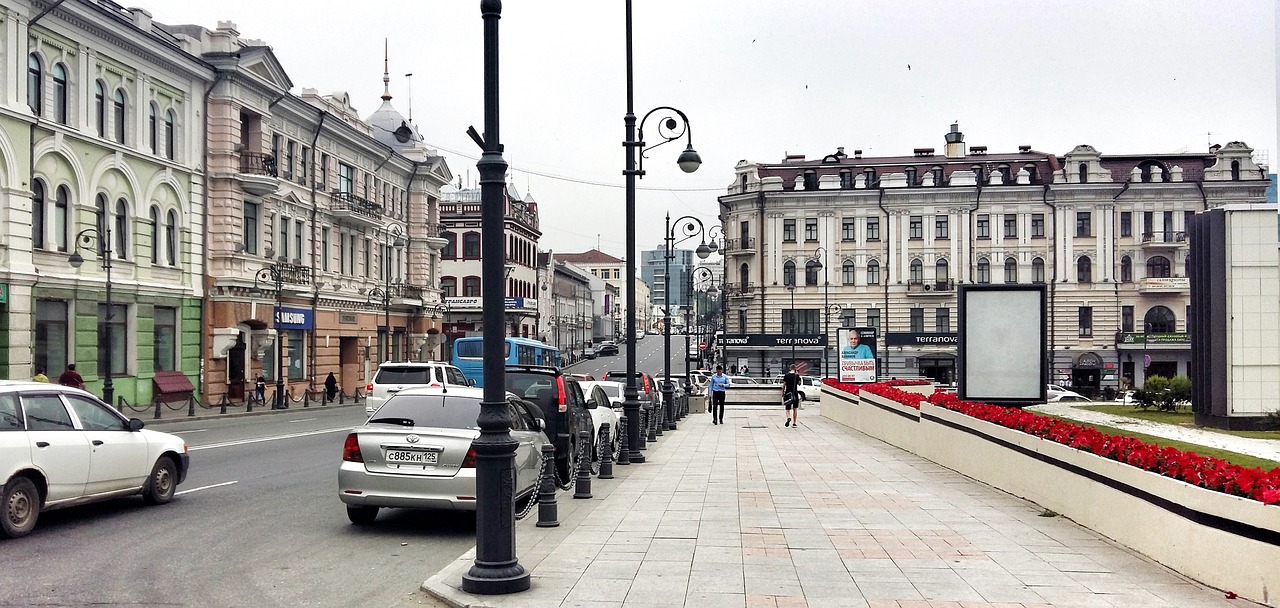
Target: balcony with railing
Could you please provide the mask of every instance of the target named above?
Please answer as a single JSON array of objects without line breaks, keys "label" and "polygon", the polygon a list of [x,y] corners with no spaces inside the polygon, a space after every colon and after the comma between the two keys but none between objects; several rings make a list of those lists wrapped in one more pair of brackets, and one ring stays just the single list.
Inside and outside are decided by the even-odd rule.
[{"label": "balcony with railing", "polygon": [[1185,232],[1163,232],[1161,233],[1147,233],[1142,235],[1142,245],[1143,249],[1175,249],[1188,246]]},{"label": "balcony with railing", "polygon": [[754,237],[746,237],[744,238],[731,238],[725,239],[724,250],[727,255],[748,254],[754,253],[756,245]]},{"label": "balcony with railing", "polygon": [[301,286],[306,286],[311,284],[312,280],[312,269],[308,266],[282,262],[275,262],[271,267],[272,280],[277,280],[284,285]]},{"label": "balcony with railing", "polygon": [[912,296],[950,296],[955,290],[955,285],[954,280],[948,279],[926,281],[922,280],[910,281],[907,286],[907,295]]},{"label": "balcony with railing", "polygon": [[276,159],[272,155],[264,153],[241,151],[240,156],[240,165],[237,177],[245,191],[258,196],[273,194],[278,191],[279,185]]},{"label": "balcony with railing", "polygon": [[441,250],[447,245],[448,241],[443,237],[445,230],[444,224],[439,223],[428,223],[425,228],[424,233],[424,239],[430,249],[437,251]]},{"label": "balcony with railing", "polygon": [[738,297],[747,298],[754,297],[755,293],[755,285],[749,282],[742,283],[726,283],[724,286],[724,293],[729,297]]},{"label": "balcony with railing", "polygon": [[350,192],[333,192],[332,214],[337,219],[375,228],[382,226],[382,206],[357,196]]},{"label": "balcony with railing", "polygon": [[391,285],[389,291],[393,305],[400,305],[421,306],[424,300],[424,296],[427,291],[427,288],[406,283],[396,283]]},{"label": "balcony with railing", "polygon": [[1142,294],[1190,294],[1190,285],[1188,277],[1170,276],[1172,277],[1146,277],[1138,280],[1138,291]]}]

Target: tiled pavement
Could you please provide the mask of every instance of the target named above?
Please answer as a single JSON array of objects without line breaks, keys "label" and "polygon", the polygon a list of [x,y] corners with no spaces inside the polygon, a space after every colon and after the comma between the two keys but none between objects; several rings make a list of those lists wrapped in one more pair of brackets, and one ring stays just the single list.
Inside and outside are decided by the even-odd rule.
[{"label": "tiled pavement", "polygon": [[465,555],[423,585],[434,596],[454,606],[615,608],[659,606],[781,608],[909,608],[1239,607],[1257,605],[1208,589],[1041,508],[827,420],[810,407],[803,411],[800,428],[785,428],[778,410],[729,410],[726,425],[712,426],[706,414],[693,414],[646,451],[647,464],[617,467],[616,480],[594,480],[592,500],[574,500],[560,493],[560,528],[535,528],[533,516],[517,526],[518,557],[533,578],[532,590],[508,596],[471,596],[456,589],[473,556]]}]

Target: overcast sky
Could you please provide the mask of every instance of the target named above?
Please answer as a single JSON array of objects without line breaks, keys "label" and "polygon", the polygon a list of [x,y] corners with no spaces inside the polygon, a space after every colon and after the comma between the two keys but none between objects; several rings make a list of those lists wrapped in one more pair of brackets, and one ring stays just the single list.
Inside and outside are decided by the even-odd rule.
[{"label": "overcast sky", "polygon": [[[663,215],[697,215],[710,225],[738,160],[777,162],[788,152],[818,159],[841,146],[870,155],[909,155],[914,147],[942,148],[951,122],[958,121],[969,145],[987,145],[991,153],[1015,151],[1020,144],[1062,155],[1078,144],[1091,144],[1104,154],[1206,151],[1210,142],[1244,141],[1276,164],[1276,3],[1270,0],[1039,2],[866,2],[819,0],[637,0],[633,7],[636,114],[667,104],[685,111],[692,124],[693,145],[705,161],[698,172],[684,175],[674,163],[683,146],[673,143],[650,152],[638,198],[639,248],[655,248],[663,237]],[[542,248],[571,253],[597,246],[618,256],[625,250],[624,209],[625,20],[623,0],[507,0],[501,23],[501,138],[516,186],[540,202]],[[483,132],[482,25],[478,0],[309,0],[194,0],[143,4],[162,23],[194,23],[213,28],[219,20],[235,21],[242,36],[270,44],[298,89],[345,90],[364,117],[381,103],[384,38],[389,40],[393,102],[402,113],[410,113],[429,144],[444,153],[454,174],[474,183],[479,148],[464,135],[468,124]],[[657,124],[651,119],[646,136],[652,145]]]}]

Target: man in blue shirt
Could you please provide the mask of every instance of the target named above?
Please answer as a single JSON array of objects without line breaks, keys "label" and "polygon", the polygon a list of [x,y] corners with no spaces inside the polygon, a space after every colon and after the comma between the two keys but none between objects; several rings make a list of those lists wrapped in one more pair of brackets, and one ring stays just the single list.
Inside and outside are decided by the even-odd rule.
[{"label": "man in blue shirt", "polygon": [[721,424],[723,421],[726,390],[732,385],[730,379],[725,375],[723,366],[717,366],[715,373],[709,380],[708,389],[708,393],[710,400],[710,411],[713,417],[713,424]]}]

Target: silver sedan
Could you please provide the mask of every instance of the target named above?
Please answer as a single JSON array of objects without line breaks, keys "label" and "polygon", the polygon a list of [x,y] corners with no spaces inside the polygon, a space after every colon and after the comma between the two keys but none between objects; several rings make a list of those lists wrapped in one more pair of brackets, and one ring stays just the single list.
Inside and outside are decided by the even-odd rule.
[{"label": "silver sedan", "polygon": [[[483,391],[473,388],[452,388],[444,395],[437,389],[410,389],[398,393],[381,406],[365,424],[353,430],[346,439],[338,475],[339,497],[346,505],[349,519],[356,524],[372,523],[381,507],[400,508],[475,511],[476,507],[476,454],[471,443],[481,435],[477,423]],[[517,503],[534,497],[540,475],[542,446],[548,443],[541,420],[536,418],[522,400],[509,396],[507,406],[512,425],[511,436],[518,443],[515,458],[515,487],[512,494]]]}]

